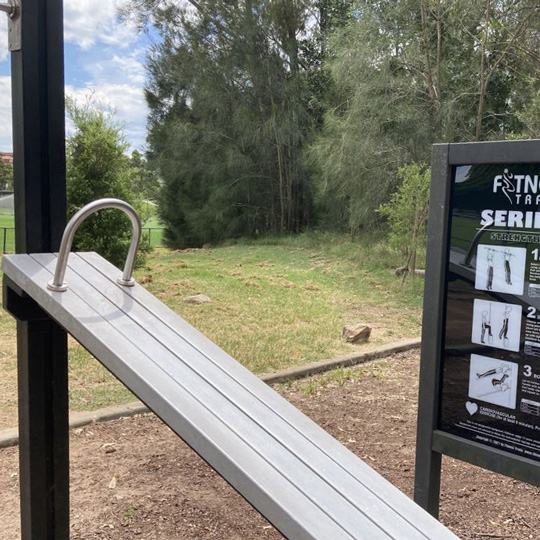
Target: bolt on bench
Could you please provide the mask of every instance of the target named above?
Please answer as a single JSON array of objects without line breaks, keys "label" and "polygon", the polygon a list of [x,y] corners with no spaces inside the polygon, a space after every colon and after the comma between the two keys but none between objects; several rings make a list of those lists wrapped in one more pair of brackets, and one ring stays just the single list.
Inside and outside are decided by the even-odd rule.
[{"label": "bolt on bench", "polygon": [[[113,198],[92,203],[77,213],[67,226],[59,255],[49,253],[4,256],[2,263],[7,288],[21,295],[27,295],[89,351],[239,492],[287,538],[331,540],[348,539],[379,540],[457,540],[456,536],[254,375],[134,281],[131,276],[140,235],[140,220],[129,205]],[[69,253],[77,226],[93,211],[110,207],[122,209],[130,216],[134,227],[134,235],[123,276],[118,278],[118,270],[96,253]]]}]

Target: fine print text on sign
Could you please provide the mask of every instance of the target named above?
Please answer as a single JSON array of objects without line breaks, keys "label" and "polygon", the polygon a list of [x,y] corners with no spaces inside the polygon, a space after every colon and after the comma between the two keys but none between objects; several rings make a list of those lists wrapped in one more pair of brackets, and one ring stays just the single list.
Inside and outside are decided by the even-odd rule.
[{"label": "fine print text on sign", "polygon": [[453,169],[449,232],[449,260],[446,276],[447,284],[446,322],[444,341],[440,429],[478,443],[540,462],[540,164],[509,164],[458,166]]}]

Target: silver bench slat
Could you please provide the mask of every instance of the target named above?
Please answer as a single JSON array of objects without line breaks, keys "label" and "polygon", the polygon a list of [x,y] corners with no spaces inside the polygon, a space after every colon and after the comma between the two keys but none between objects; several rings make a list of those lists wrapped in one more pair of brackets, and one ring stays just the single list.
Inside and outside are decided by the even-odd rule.
[{"label": "silver bench slat", "polygon": [[435,539],[442,540],[457,538],[404,495],[229,356],[141,287],[127,288],[118,286],[114,281],[119,271],[95,254],[71,255],[66,279],[71,287],[66,293],[52,293],[45,288],[57,261],[50,253],[30,256],[22,255],[4,257],[3,270],[143,400],[188,443],[288,537],[295,538]]}]

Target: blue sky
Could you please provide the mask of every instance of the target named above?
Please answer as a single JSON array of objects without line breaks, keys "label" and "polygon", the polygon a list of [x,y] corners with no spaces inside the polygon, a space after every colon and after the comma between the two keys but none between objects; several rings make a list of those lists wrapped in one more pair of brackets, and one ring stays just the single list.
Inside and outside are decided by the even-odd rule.
[{"label": "blue sky", "polygon": [[[132,149],[145,150],[147,108],[144,99],[143,90],[145,77],[144,62],[151,38],[144,34],[139,34],[133,27],[117,21],[117,8],[125,4],[126,0],[65,0],[65,56],[66,94],[76,99],[82,105],[91,97],[105,107],[115,111],[115,118],[124,125],[124,132]],[[11,102],[7,97],[11,95],[9,54],[7,50],[7,18],[4,14],[0,19],[0,96],[0,151],[12,151]]]}]

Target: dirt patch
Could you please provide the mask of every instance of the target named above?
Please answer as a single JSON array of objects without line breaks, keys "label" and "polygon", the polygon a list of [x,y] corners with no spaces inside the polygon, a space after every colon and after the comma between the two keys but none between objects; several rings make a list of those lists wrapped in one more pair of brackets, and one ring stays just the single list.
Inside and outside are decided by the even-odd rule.
[{"label": "dirt patch", "polygon": [[[126,540],[139,539],[277,539],[281,536],[165,426],[153,416],[145,415],[72,431],[72,524],[71,536],[72,540],[95,539]],[[418,358],[417,352],[409,352],[366,366],[353,369],[348,379],[320,376],[279,389],[286,397],[380,473],[410,496],[413,488]],[[441,520],[464,540],[507,539],[539,539],[540,517],[538,509],[539,489],[448,458],[444,460],[441,508]],[[19,539],[17,453],[16,448],[0,451],[0,540]]]}]

